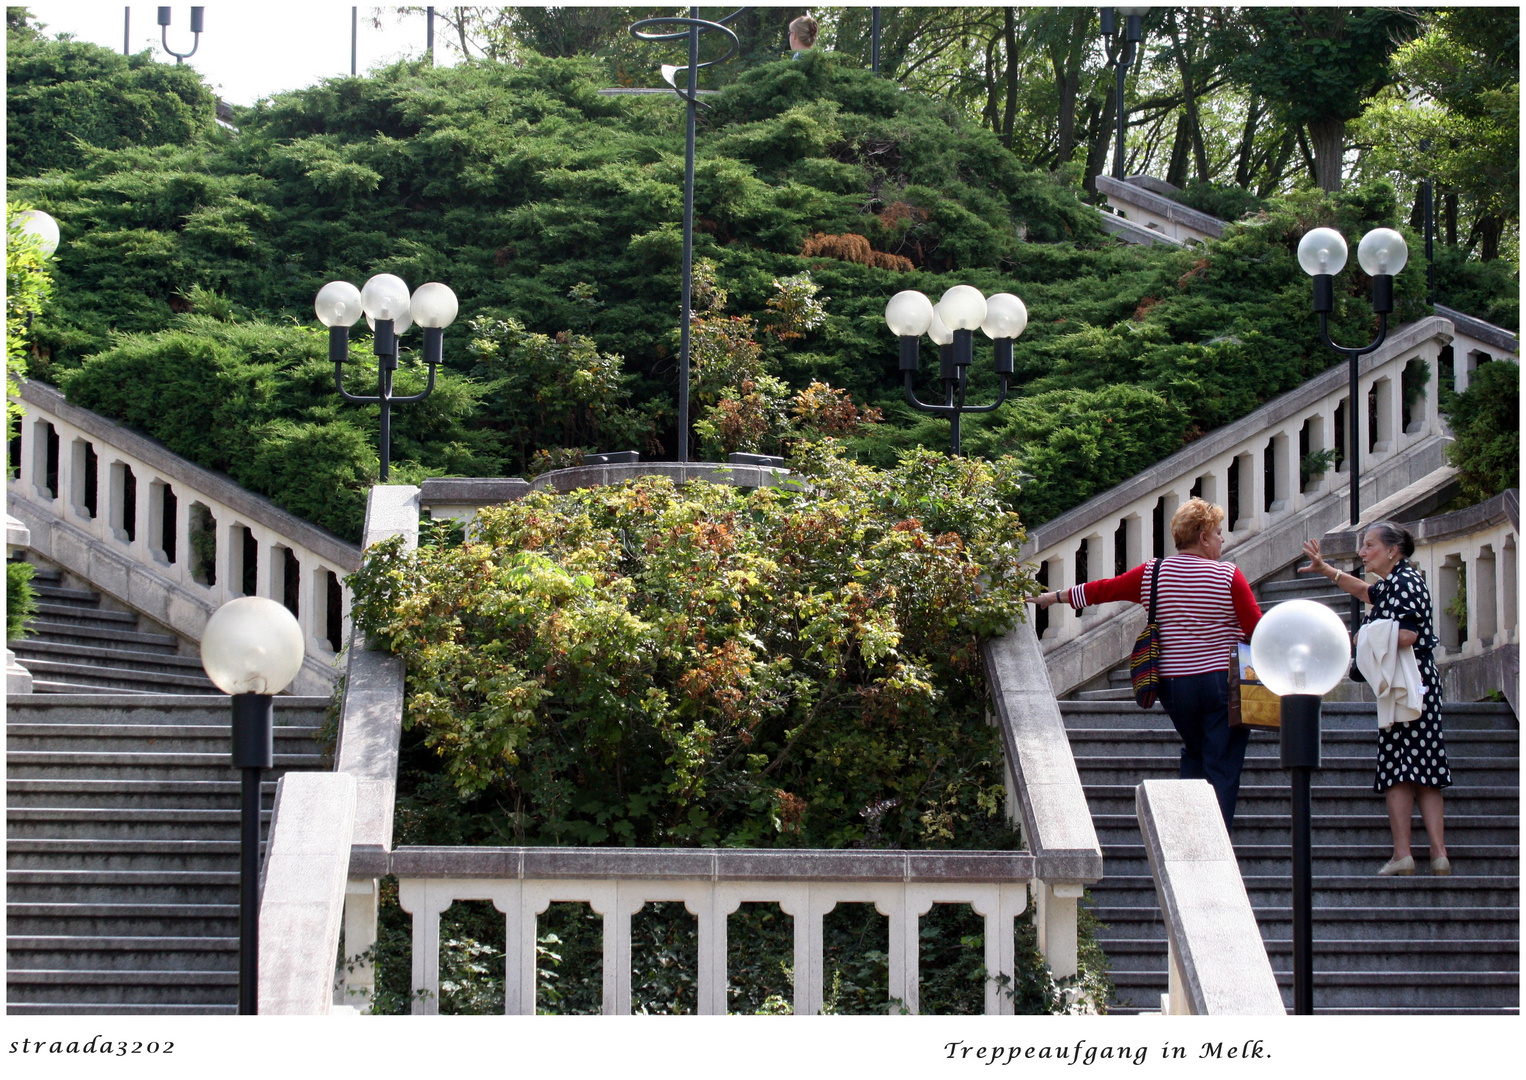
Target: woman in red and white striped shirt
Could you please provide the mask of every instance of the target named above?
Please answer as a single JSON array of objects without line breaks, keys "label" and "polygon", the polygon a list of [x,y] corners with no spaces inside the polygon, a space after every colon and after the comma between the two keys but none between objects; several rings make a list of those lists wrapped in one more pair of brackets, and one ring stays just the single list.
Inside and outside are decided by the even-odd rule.
[{"label": "woman in red and white striped shirt", "polygon": [[[1249,639],[1262,613],[1242,572],[1232,563],[1218,562],[1225,544],[1222,527],[1225,510],[1194,497],[1174,514],[1170,529],[1179,554],[1160,560],[1157,607],[1160,641],[1161,702],[1183,740],[1179,777],[1207,779],[1215,790],[1227,828],[1232,830],[1240,776],[1249,736],[1248,730],[1228,727],[1228,659],[1234,644]],[[1150,560],[1121,576],[1086,583],[1030,599],[1044,609],[1063,598],[1076,610],[1092,604],[1123,601],[1149,606],[1150,578],[1156,560]]]}]

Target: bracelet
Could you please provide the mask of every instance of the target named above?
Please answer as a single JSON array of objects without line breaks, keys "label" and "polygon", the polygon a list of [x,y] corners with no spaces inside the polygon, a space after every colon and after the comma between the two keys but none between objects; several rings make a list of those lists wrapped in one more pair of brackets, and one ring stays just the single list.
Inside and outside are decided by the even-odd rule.
[{"label": "bracelet", "polygon": [[1337,568],[1334,578],[1331,579],[1333,584],[1338,585],[1341,575],[1343,571]]}]

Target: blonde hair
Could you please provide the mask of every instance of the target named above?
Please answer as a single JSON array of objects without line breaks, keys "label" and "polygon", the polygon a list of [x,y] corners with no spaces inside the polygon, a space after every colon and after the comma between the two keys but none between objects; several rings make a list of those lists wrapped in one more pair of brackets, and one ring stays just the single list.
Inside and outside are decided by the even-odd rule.
[{"label": "blonde hair", "polygon": [[789,22],[789,32],[796,37],[808,48],[813,47],[815,43],[818,31],[817,21],[809,15],[803,15]]},{"label": "blonde hair", "polygon": [[1200,498],[1192,498],[1177,510],[1171,521],[1171,531],[1174,544],[1179,551],[1197,543],[1203,532],[1213,530],[1221,524],[1225,517],[1225,509]]}]

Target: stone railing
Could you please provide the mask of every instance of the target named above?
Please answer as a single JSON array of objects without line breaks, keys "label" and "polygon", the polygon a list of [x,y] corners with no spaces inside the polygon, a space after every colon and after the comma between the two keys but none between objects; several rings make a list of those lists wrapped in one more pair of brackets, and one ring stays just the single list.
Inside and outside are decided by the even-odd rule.
[{"label": "stone railing", "polygon": [[716,849],[450,848],[396,848],[385,860],[352,858],[352,868],[398,876],[400,905],[413,916],[413,1012],[432,1015],[439,1007],[439,915],[457,900],[490,900],[505,918],[505,1013],[534,1014],[537,916],[553,902],[583,902],[603,917],[603,1015],[628,1015],[631,1011],[631,917],[648,902],[679,901],[698,919],[697,1012],[711,1016],[727,1013],[727,917],[744,902],[773,902],[793,918],[795,1015],[817,1015],[824,1005],[823,917],[839,903],[873,903],[888,920],[888,1010],[918,1011],[919,919],[936,903],[970,904],[985,920],[984,965],[993,976],[985,987],[985,1012],[1010,1015],[1014,1006],[996,980],[1015,977],[1014,919],[1026,909],[1028,883],[1042,862],[1027,852],[928,852]]},{"label": "stone railing", "polygon": [[[1301,543],[1349,520],[1349,481],[1343,464],[1317,475],[1306,475],[1300,464],[1309,453],[1348,446],[1347,368],[1340,364],[1240,419],[1216,430],[1115,487],[1031,531],[1024,555],[1038,564],[1047,588],[1060,588],[1121,573],[1146,558],[1173,553],[1168,523],[1178,507],[1195,494],[1226,507],[1226,554],[1254,584],[1284,567],[1299,554]],[[1358,384],[1363,395],[1362,504],[1368,507],[1404,489],[1445,481],[1443,450],[1450,437],[1438,410],[1440,352],[1452,343],[1452,324],[1434,316],[1395,328],[1382,348],[1361,358]],[[1110,604],[1087,608],[1079,617],[1063,604],[1048,609],[1040,639],[1055,689],[1065,695],[1126,657],[1145,617],[1134,604]]]},{"label": "stone railing", "polygon": [[1137,815],[1168,936],[1168,992],[1162,1003],[1162,1012],[1181,1015],[1282,1015],[1286,1012],[1228,833],[1211,787],[1203,780],[1146,780],[1136,788]]},{"label": "stone railing", "polygon": [[[987,643],[984,652],[996,720],[1007,751],[1008,812],[1021,826],[1029,851],[936,853],[806,851],[741,853],[766,863],[778,877],[760,895],[753,870],[722,882],[717,862],[695,875],[693,859],[732,858],[733,853],[679,849],[648,852],[634,871],[622,849],[577,849],[538,864],[539,848],[508,856],[503,849],[392,850],[391,815],[404,691],[402,666],[386,655],[352,648],[343,707],[337,767],[359,780],[359,799],[344,916],[344,952],[351,960],[337,993],[345,1000],[364,1005],[375,991],[370,965],[353,961],[376,943],[377,879],[388,872],[415,879],[402,904],[415,914],[414,988],[438,990],[438,913],[454,899],[493,899],[508,919],[509,943],[533,974],[533,915],[555,899],[581,899],[616,917],[606,920],[605,1012],[629,1011],[629,916],[648,900],[682,899],[701,920],[701,1011],[724,1011],[724,975],[724,914],[745,899],[774,899],[800,915],[796,952],[816,976],[797,984],[797,1012],[820,1010],[820,916],[837,902],[872,901],[900,927],[912,926],[893,965],[891,996],[916,1011],[915,921],[931,902],[973,903],[987,917],[987,969],[1011,971],[1011,919],[1024,911],[1030,882],[1035,894],[1039,946],[1056,978],[1072,977],[1078,970],[1076,905],[1086,886],[1102,875],[1102,855],[1052,689],[1031,627],[1021,623],[1011,634]],[[532,489],[524,480],[448,478],[425,480],[421,488],[373,488],[368,509],[366,546],[397,533],[416,544],[421,511],[469,522],[480,507],[519,498]],[[537,487],[560,490],[654,474],[755,486],[791,483],[785,471],[765,466],[657,463],[646,465],[589,466],[538,477]],[[533,1011],[532,981],[508,989],[507,1011]],[[993,983],[987,994],[988,1011],[1001,1012],[1003,999]],[[900,867],[886,881],[866,869],[890,864]]]},{"label": "stone railing", "polygon": [[[1518,572],[1519,515],[1518,490],[1511,489],[1485,502],[1456,511],[1407,523],[1417,545],[1411,561],[1424,575],[1431,592],[1440,645],[1434,655],[1443,675],[1444,697],[1452,701],[1476,701],[1492,691],[1503,691],[1512,708],[1516,710],[1519,677]],[[1328,531],[1320,542],[1325,555],[1334,559],[1353,559],[1357,548],[1357,533],[1345,527]],[[1362,517],[1365,522],[1378,521],[1384,516],[1381,505]]]},{"label": "stone railing", "polygon": [[54,389],[32,379],[23,385],[20,396],[25,406],[16,474],[8,485],[8,510],[29,528],[31,549],[195,644],[208,619],[224,602],[243,595],[260,595],[286,604],[302,627],[307,656],[290,692],[297,694],[327,694],[338,675],[333,663],[348,632],[349,599],[342,580],[359,565],[359,548],[247,491],[224,476],[192,464],[147,437],[68,402]]},{"label": "stone railing", "polygon": [[[1135,227],[1123,238],[1135,243],[1160,242],[1151,235],[1180,244],[1199,243],[1222,236],[1226,222],[1177,202],[1172,197],[1181,190],[1152,177],[1135,175],[1122,182],[1106,175],[1095,177],[1096,190],[1105,196],[1116,217]],[[1109,226],[1104,214],[1104,227],[1115,232],[1123,231]],[[1134,232],[1143,232],[1143,236],[1135,237]]]}]

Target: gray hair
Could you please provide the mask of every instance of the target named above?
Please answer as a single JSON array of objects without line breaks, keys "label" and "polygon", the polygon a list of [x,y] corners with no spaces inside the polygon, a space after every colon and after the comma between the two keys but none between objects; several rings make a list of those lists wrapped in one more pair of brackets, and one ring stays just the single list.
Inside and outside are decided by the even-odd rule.
[{"label": "gray hair", "polygon": [[1414,536],[1406,529],[1394,521],[1385,520],[1368,525],[1362,535],[1374,535],[1378,542],[1386,546],[1399,548],[1402,557],[1409,558],[1415,550]]}]

